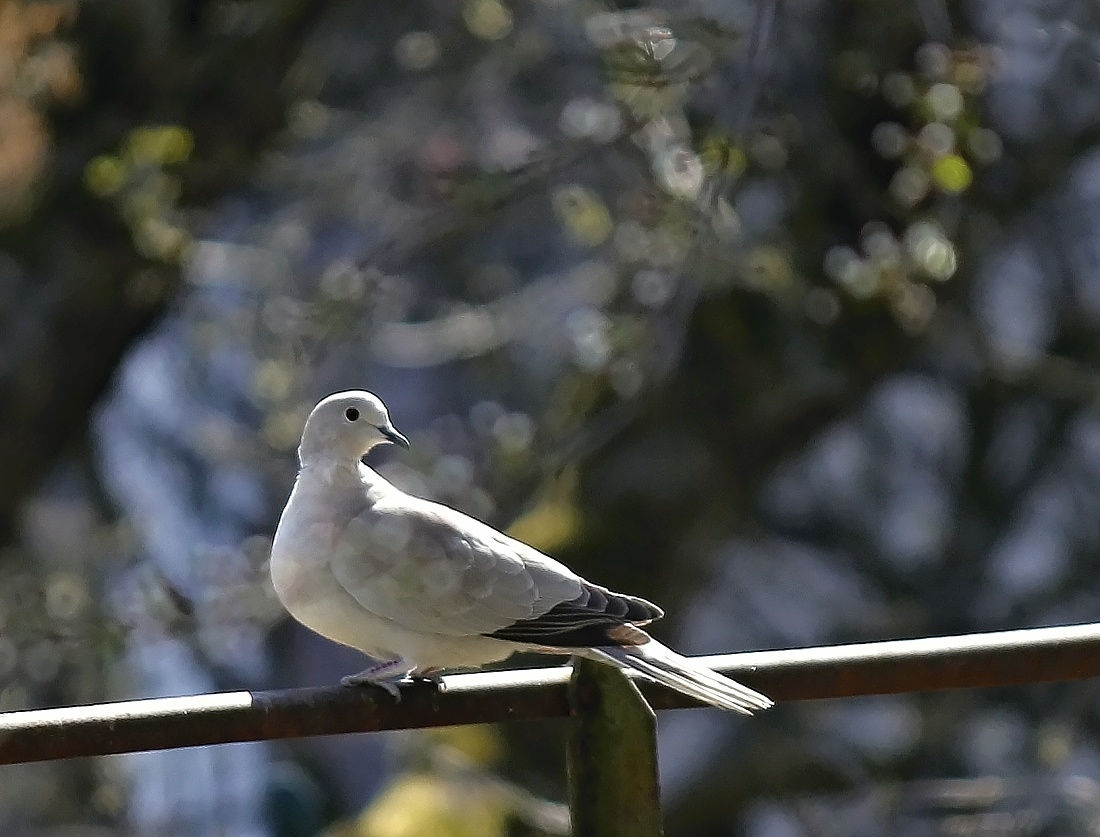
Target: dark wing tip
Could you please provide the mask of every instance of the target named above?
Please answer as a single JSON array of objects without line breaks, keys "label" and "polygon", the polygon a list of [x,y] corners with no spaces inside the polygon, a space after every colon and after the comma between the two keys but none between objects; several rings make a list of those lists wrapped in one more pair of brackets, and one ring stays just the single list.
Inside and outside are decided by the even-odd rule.
[{"label": "dark wing tip", "polygon": [[520,621],[486,635],[494,638],[558,648],[571,648],[604,645],[639,645],[649,640],[648,635],[636,626],[647,624],[663,616],[663,611],[657,606],[641,598],[613,592],[597,585],[584,583],[581,594],[574,599],[560,603],[539,617]]},{"label": "dark wing tip", "polygon": [[616,593],[594,584],[586,583],[580,596],[570,602],[617,618],[624,623],[643,625],[663,617],[664,613],[660,607],[642,598],[625,594]]},{"label": "dark wing tip", "polygon": [[663,609],[650,601],[636,597],[628,597],[624,596],[624,598],[628,598],[635,604],[636,612],[640,615],[634,615],[626,621],[636,624],[646,624],[661,618],[665,615]]}]

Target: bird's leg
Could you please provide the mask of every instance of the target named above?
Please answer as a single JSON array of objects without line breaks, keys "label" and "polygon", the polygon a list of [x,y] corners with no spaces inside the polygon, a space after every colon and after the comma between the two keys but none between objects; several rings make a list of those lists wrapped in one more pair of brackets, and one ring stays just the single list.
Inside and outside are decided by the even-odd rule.
[{"label": "bird's leg", "polygon": [[394,697],[395,701],[400,702],[399,682],[406,679],[413,666],[401,657],[395,659],[382,661],[356,674],[341,678],[341,684],[345,686],[354,686],[371,685],[378,686],[384,689]]}]

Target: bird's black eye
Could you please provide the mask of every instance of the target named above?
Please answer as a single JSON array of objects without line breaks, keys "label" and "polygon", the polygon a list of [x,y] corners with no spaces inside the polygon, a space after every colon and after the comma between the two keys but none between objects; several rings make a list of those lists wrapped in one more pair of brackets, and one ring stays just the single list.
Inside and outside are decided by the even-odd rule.
[{"label": "bird's black eye", "polygon": [[358,420],[360,416],[359,410],[353,407],[349,407],[345,412],[345,415],[348,421],[353,422]]}]

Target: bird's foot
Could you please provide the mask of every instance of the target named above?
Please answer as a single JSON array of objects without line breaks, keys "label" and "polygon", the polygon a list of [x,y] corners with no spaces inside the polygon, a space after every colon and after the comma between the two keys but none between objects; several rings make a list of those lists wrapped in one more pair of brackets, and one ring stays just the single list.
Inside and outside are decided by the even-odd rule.
[{"label": "bird's foot", "polygon": [[405,682],[412,667],[408,662],[401,658],[383,661],[356,674],[341,678],[341,685],[355,687],[370,685],[381,687],[394,697],[395,702],[400,702],[401,697],[398,683]]},{"label": "bird's foot", "polygon": [[429,668],[416,671],[411,675],[415,679],[426,680],[434,684],[439,692],[446,692],[446,687],[443,677],[443,668]]}]

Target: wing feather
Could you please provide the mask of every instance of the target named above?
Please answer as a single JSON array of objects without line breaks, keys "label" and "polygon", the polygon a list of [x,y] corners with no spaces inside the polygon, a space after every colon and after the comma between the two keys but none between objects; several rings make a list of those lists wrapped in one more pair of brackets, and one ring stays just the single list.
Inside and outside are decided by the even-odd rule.
[{"label": "wing feather", "polygon": [[658,607],[642,599],[615,593],[583,580],[565,566],[529,546],[451,508],[394,492],[394,496],[368,507],[348,523],[333,549],[331,568],[336,579],[367,611],[414,631],[452,636],[481,635],[523,643],[562,648],[645,643],[649,636],[630,627],[645,624],[663,615]]},{"label": "wing feather", "polygon": [[519,621],[488,634],[496,638],[555,648],[573,648],[612,645],[638,645],[649,641],[649,636],[640,630],[630,630],[636,626],[646,624],[664,615],[659,607],[643,599],[612,592],[600,586],[584,582],[581,594],[573,600],[562,602],[540,616]]},{"label": "wing feather", "polygon": [[539,617],[561,603],[579,597],[583,590],[583,581],[562,564],[476,520],[447,507],[405,495],[376,503],[351,520],[337,539],[330,562],[334,577],[367,611],[411,630],[452,636],[487,635],[518,622]]}]

